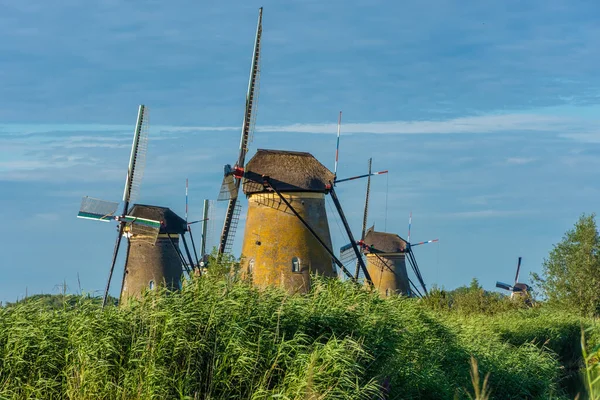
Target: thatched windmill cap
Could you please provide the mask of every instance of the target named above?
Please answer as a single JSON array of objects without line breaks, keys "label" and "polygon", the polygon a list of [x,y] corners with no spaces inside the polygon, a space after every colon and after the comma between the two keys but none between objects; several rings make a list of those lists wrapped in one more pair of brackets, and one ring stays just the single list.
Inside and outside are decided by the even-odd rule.
[{"label": "thatched windmill cap", "polygon": [[289,151],[258,149],[257,152],[247,164],[245,168],[246,179],[244,180],[243,189],[246,195],[263,192],[265,188],[262,184],[254,181],[262,182],[262,175],[269,176],[272,184],[276,189],[282,192],[328,192],[327,185],[334,180],[334,174],[309,153]]},{"label": "thatched windmill cap", "polygon": [[[406,247],[406,241],[396,234],[375,231],[373,226],[366,231],[364,242],[367,246],[371,246],[379,252],[384,253],[400,253],[405,251]],[[368,253],[368,250],[364,251]]]},{"label": "thatched windmill cap", "polygon": [[169,208],[149,205],[138,204],[134,204],[128,214],[136,217],[149,219],[163,222],[159,233],[162,234],[168,233],[173,234],[184,234],[187,230],[187,225],[186,221],[171,210]]}]

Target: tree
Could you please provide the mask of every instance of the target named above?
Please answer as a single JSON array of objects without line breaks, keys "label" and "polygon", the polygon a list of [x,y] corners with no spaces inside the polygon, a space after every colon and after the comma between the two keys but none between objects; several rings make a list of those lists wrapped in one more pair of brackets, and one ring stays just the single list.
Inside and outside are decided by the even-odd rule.
[{"label": "tree", "polygon": [[575,309],[587,315],[600,315],[600,240],[595,219],[595,214],[582,214],[572,230],[567,231],[561,241],[553,247],[548,257],[543,264],[543,278],[536,274],[531,274],[535,284],[545,295],[550,303],[557,304],[565,308]]}]

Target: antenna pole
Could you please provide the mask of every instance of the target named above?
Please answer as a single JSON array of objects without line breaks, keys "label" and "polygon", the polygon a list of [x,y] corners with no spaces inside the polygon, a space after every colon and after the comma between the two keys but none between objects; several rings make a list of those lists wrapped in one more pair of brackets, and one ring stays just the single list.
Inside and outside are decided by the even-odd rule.
[{"label": "antenna pole", "polygon": [[337,171],[339,155],[339,149],[340,137],[341,125],[342,111],[340,111],[338,116],[337,133],[336,154],[335,154],[334,175],[334,184],[337,179]]}]

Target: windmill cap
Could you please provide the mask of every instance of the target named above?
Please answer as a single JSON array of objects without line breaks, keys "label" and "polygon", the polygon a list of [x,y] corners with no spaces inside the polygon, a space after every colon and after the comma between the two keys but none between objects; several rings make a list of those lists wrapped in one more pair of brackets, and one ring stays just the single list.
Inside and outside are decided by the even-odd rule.
[{"label": "windmill cap", "polygon": [[268,176],[273,186],[281,192],[315,192],[328,193],[327,185],[334,180],[334,174],[316,159],[311,153],[303,152],[276,150],[258,149],[257,152],[247,164],[245,170],[246,179],[244,180],[243,191],[247,195],[266,191],[261,181],[263,175]]},{"label": "windmill cap", "polygon": [[128,214],[135,217],[149,219],[157,221],[162,221],[162,225],[159,233],[163,234],[167,233],[174,234],[182,234],[186,232],[187,228],[186,221],[168,208],[164,207],[150,205],[134,204],[129,210]]},{"label": "windmill cap", "polygon": [[400,253],[405,251],[406,247],[406,241],[396,234],[391,233],[379,232],[375,231],[373,226],[367,230],[364,241],[367,246],[371,246],[378,251],[384,253]]}]

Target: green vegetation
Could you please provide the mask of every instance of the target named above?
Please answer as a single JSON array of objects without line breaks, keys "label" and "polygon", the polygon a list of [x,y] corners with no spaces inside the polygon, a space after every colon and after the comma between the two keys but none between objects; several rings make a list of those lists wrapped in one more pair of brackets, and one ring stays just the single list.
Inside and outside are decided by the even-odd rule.
[{"label": "green vegetation", "polygon": [[292,296],[277,288],[260,289],[235,278],[236,260],[211,261],[210,275],[185,281],[182,291],[174,293],[158,290],[148,292],[141,301],[119,308],[113,302],[103,310],[97,298],[63,294],[55,296],[39,295],[0,308],[0,399],[395,399],[561,399],[600,400],[600,330],[594,318],[598,313],[598,235],[593,217],[584,216],[551,253],[544,265],[544,277],[535,277],[548,302],[530,302],[484,291],[475,279],[467,286],[450,291],[434,288],[426,299],[410,299],[397,296],[382,299],[374,292],[347,282],[316,278],[309,294]]},{"label": "green vegetation", "polygon": [[543,278],[533,273],[534,280],[547,298],[549,303],[558,305],[562,308],[576,310],[586,315],[600,316],[600,236],[598,232],[594,214],[588,215],[583,214],[572,229],[568,231],[560,242],[555,245],[548,258],[543,262]]},{"label": "green vegetation", "polygon": [[[382,398],[383,387],[390,387],[389,399],[431,399],[468,398],[473,390],[471,356],[476,360],[482,376],[490,373],[485,386],[493,399],[528,398],[564,398],[565,362],[574,362],[574,354],[579,354],[580,323],[591,326],[591,321],[541,308],[515,309],[486,313],[439,309],[424,301],[395,297],[383,300],[373,293],[349,283],[317,279],[309,295],[288,295],[276,288],[261,291],[244,282],[203,277],[187,282],[180,293],[150,292],[142,301],[121,309],[112,306],[102,310],[97,301],[83,297],[66,297],[59,307],[43,298],[32,299],[0,309],[0,396],[12,399],[166,399],[268,399],[367,399]],[[458,296],[474,296],[480,289],[473,287]],[[596,343],[596,331],[588,332],[590,343]],[[511,300],[498,297],[497,304]]]}]

